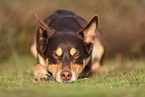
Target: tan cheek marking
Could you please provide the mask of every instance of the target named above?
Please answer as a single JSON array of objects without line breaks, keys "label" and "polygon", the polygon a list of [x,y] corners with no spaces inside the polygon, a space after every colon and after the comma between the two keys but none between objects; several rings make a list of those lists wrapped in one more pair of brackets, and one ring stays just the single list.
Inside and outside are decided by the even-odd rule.
[{"label": "tan cheek marking", "polygon": [[84,70],[85,64],[85,60],[83,60],[83,64],[82,65],[76,64],[71,63],[71,71],[75,73],[75,74],[80,73]]},{"label": "tan cheek marking", "polygon": [[61,54],[63,53],[61,48],[59,48],[56,50],[56,54],[59,56],[63,55]]},{"label": "tan cheek marking", "polygon": [[77,53],[76,49],[74,48],[73,47],[70,51],[70,55],[72,56],[76,53]]},{"label": "tan cheek marking", "polygon": [[40,64],[43,64],[41,65],[46,66],[45,61],[45,60],[39,53],[38,55]]},{"label": "tan cheek marking", "polygon": [[48,65],[47,70],[48,68],[48,71],[52,73],[55,78],[56,78],[57,73],[62,71],[62,63],[58,64],[52,64]]},{"label": "tan cheek marking", "polygon": [[47,70],[52,73],[54,78],[56,78],[56,80],[61,82],[60,77],[60,73],[62,70],[62,63],[58,64],[50,64],[48,63],[48,59],[46,59],[46,62]]}]

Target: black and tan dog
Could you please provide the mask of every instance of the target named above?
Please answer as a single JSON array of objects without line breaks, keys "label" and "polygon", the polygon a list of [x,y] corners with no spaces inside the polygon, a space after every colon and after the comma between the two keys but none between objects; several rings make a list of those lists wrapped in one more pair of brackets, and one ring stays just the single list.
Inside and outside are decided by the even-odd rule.
[{"label": "black and tan dog", "polygon": [[105,49],[102,36],[100,31],[98,31],[98,17],[94,16],[88,24],[85,19],[77,14],[69,10],[65,10],[63,9],[61,10],[57,10],[44,19],[44,21],[40,20],[35,14],[39,26],[34,36],[33,41],[31,45],[31,51],[37,59],[38,61],[34,68],[34,74],[36,79],[47,78],[49,79],[49,76],[53,76],[58,82],[71,82],[77,80],[77,79],[82,72],[84,76],[88,76],[91,72],[93,72],[104,69],[103,68],[102,63],[105,51]]}]

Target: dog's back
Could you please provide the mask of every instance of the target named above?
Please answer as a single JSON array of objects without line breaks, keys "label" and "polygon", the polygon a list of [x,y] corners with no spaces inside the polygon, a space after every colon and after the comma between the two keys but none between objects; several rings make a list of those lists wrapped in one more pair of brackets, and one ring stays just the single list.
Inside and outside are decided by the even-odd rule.
[{"label": "dog's back", "polygon": [[49,15],[49,16],[44,19],[44,22],[50,27],[55,29],[56,30],[62,31],[63,30],[68,29],[76,32],[78,29],[78,31],[82,28],[87,25],[87,23],[85,19],[77,14],[76,14],[73,12],[69,10],[61,9],[63,10],[57,10]]}]

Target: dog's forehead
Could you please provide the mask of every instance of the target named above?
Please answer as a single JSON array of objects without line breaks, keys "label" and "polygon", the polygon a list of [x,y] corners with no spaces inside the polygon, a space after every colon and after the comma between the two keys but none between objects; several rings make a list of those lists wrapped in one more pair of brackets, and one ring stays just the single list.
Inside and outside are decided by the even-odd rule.
[{"label": "dog's forehead", "polygon": [[56,49],[61,50],[58,48],[60,48],[64,51],[69,51],[73,48],[78,49],[76,50],[81,50],[83,53],[85,50],[85,48],[83,40],[82,40],[78,37],[76,35],[64,34],[56,34],[50,39],[49,43],[49,47],[50,46],[52,50],[58,50]]}]

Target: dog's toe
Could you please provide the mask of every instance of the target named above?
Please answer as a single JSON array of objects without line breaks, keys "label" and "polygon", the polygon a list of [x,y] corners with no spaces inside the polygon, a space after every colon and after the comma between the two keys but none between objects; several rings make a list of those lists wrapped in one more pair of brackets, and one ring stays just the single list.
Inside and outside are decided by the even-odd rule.
[{"label": "dog's toe", "polygon": [[47,73],[48,74],[41,74],[35,75],[34,80],[37,81],[41,81],[46,80],[44,81],[51,79],[53,77],[51,75]]},{"label": "dog's toe", "polygon": [[45,67],[40,64],[37,64],[34,68],[34,76],[35,74],[34,80],[36,81],[47,80],[53,77],[50,76],[52,75],[48,73],[46,68],[43,68]]}]

